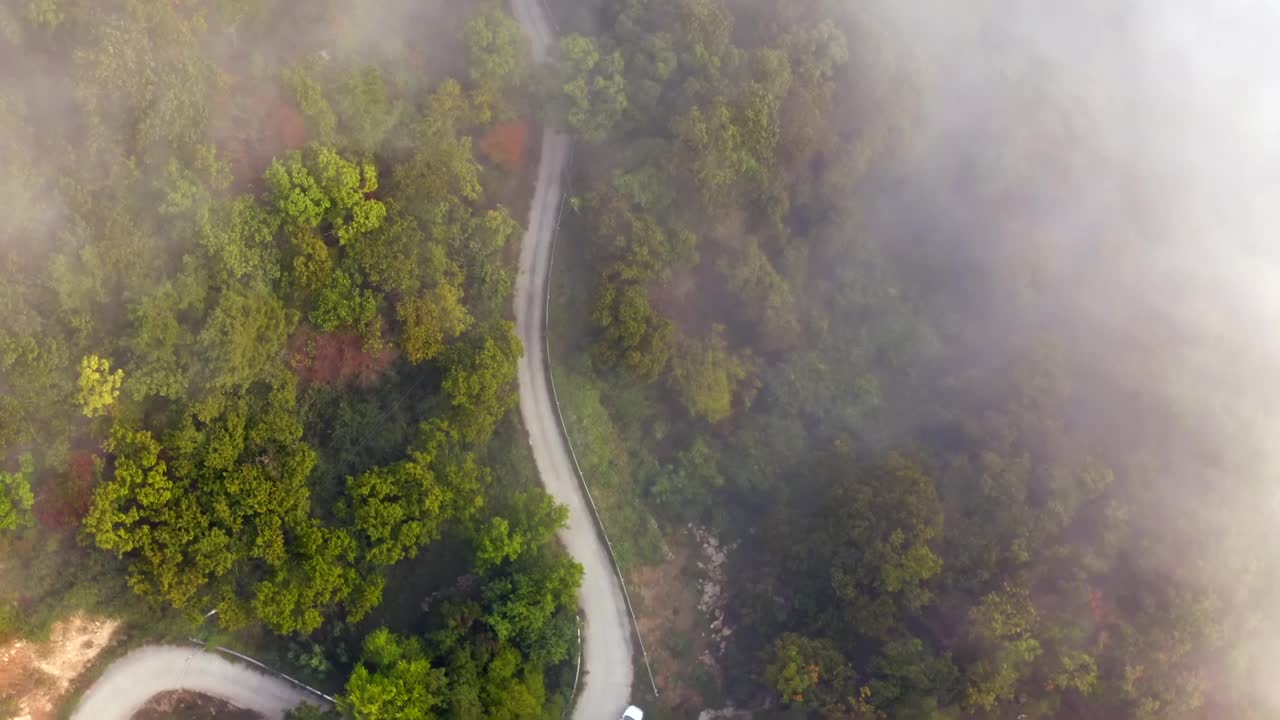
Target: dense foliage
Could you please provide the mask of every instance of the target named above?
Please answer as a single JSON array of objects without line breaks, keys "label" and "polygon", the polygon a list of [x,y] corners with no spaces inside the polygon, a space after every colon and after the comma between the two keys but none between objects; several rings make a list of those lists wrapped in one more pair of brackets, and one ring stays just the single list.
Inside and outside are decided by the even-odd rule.
[{"label": "dense foliage", "polygon": [[[1090,109],[1012,37],[1009,3],[980,3],[957,13],[993,62],[965,87],[919,88],[913,78],[948,75],[946,51],[915,57],[879,23],[893,12],[855,3],[735,3],[728,0],[599,0],[563,13],[583,33],[562,38],[558,63],[541,85],[544,99],[578,138],[565,254],[575,274],[564,280],[568,377],[602,387],[568,412],[590,415],[588,439],[619,437],[606,472],[628,474],[639,503],[621,502],[605,520],[628,528],[626,515],[650,511],[667,531],[696,521],[738,545],[730,578],[728,692],[737,699],[830,718],[1251,717],[1249,631],[1262,619],[1249,599],[1273,583],[1276,569],[1254,550],[1270,536],[1231,520],[1232,513],[1178,497],[1208,497],[1242,512],[1264,489],[1224,472],[1224,436],[1195,418],[1227,402],[1203,403],[1174,370],[1160,382],[1143,382],[1140,358],[1154,359],[1153,347],[1091,332],[1072,312],[1061,236],[1054,207],[1095,179],[1127,172],[1121,159],[1086,144]],[[1105,46],[1110,21],[1103,3],[1086,3],[1068,13]],[[1121,235],[1138,226],[1132,208],[1111,212],[1084,233]],[[945,108],[921,107],[926,95],[957,99]],[[605,497],[625,484],[599,476]],[[632,546],[643,561],[662,557]]]},{"label": "dense foliage", "polygon": [[[1165,247],[1141,209],[1099,198],[1137,170],[1088,135],[1107,93],[1074,95],[1062,72],[1017,38],[1015,2],[988,0],[911,17],[924,40],[887,27],[917,3],[555,0],[564,32],[547,67],[531,68],[520,28],[499,2],[283,0],[0,0],[0,189],[7,201],[0,228],[0,638],[41,632],[60,612],[113,612],[156,634],[211,632],[269,654],[341,695],[337,709],[299,708],[301,718],[560,718],[575,646],[574,596],[583,571],[553,540],[567,516],[536,484],[513,410],[520,343],[509,320],[520,211],[530,190],[528,116],[568,128],[577,142],[559,243],[552,327],[565,413],[594,483],[622,565],[663,562],[662,534],[694,523],[730,545],[722,675],[730,701],[797,718],[1261,718],[1249,698],[1266,660],[1255,639],[1280,576],[1268,552],[1275,530],[1248,522],[1271,489],[1251,462],[1271,443],[1225,389],[1198,387],[1192,365],[1205,354],[1163,324],[1133,335],[1096,321],[1123,303],[1123,256]],[[1055,4],[1103,53],[1115,24],[1109,2]],[[969,35],[958,55],[928,33]]]},{"label": "dense foliage", "polygon": [[[357,718],[558,717],[558,666],[568,661],[579,566],[552,539],[566,517],[530,478],[511,430],[516,362],[523,351],[509,321],[512,271],[502,255],[520,229],[505,205],[522,200],[498,171],[473,152],[473,139],[498,121],[513,122],[527,104],[522,41],[515,21],[498,4],[350,7],[343,2],[6,1],[0,5],[0,151],[13,209],[0,224],[4,316],[0,331],[0,548],[33,567],[24,583],[19,568],[0,567],[0,609],[33,608],[50,600],[126,613],[132,604],[178,620],[274,633],[296,663],[330,684],[350,673],[341,708]],[[406,51],[383,53],[349,33],[359,19],[416,28],[446,16],[434,40],[465,62],[438,67]],[[78,584],[73,591],[34,570],[56,562],[81,565],[61,575]],[[119,597],[109,579],[124,573],[141,601]],[[121,560],[75,550],[75,538]]]}]

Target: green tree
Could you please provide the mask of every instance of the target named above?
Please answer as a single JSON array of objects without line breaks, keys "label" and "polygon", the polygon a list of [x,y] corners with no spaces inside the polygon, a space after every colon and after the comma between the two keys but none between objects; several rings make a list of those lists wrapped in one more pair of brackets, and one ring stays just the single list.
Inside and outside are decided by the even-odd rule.
[{"label": "green tree", "polygon": [[329,274],[328,280],[319,290],[308,318],[321,330],[332,331],[342,327],[368,328],[377,326],[379,318],[378,311],[378,296],[373,291],[359,287],[359,281],[346,272],[338,270]]},{"label": "green tree", "polygon": [[480,698],[484,705],[485,717],[506,720],[520,720],[544,717],[542,711],[545,700],[545,691],[539,666],[533,663],[522,663],[520,653],[508,646],[499,650],[486,668],[479,693]]},{"label": "green tree", "polygon": [[552,619],[562,610],[573,607],[583,571],[581,565],[563,553],[540,552],[524,555],[510,567],[509,573],[491,579],[481,588],[485,610],[483,621],[501,641],[510,643],[527,654],[533,654],[544,664],[555,664],[569,655],[569,638],[555,632],[556,626]]},{"label": "green tree", "polygon": [[336,89],[333,103],[338,121],[353,150],[366,157],[376,153],[389,133],[399,123],[405,106],[388,92],[382,71],[377,66],[363,66],[349,70]]},{"label": "green tree", "polygon": [[677,157],[692,187],[702,200],[704,211],[715,212],[725,209],[750,182],[760,183],[765,174],[759,158],[753,155],[742,119],[735,114],[734,109],[722,98],[717,98],[710,105],[694,107],[689,112],[675,120],[673,127],[678,148]]},{"label": "green tree", "polygon": [[284,73],[285,82],[294,93],[296,103],[304,118],[308,132],[315,142],[327,144],[335,142],[337,138],[337,116],[326,98],[320,85],[312,75],[314,68],[305,66],[287,69]]},{"label": "green tree", "polygon": [[682,338],[676,344],[672,356],[670,382],[672,388],[691,416],[715,423],[724,420],[732,414],[735,395],[743,392],[749,379],[749,372],[746,364],[732,353],[724,339],[724,327],[717,324],[706,338]]},{"label": "green tree", "polygon": [[1054,668],[1049,679],[1047,689],[1064,691],[1073,690],[1084,695],[1090,695],[1098,685],[1098,668],[1095,659],[1087,653],[1071,650],[1061,650],[1056,655]]},{"label": "green tree", "polygon": [[26,16],[34,25],[51,30],[55,30],[65,17],[59,0],[28,0],[26,7]]},{"label": "green tree", "polygon": [[510,526],[504,517],[492,517],[478,536],[476,542],[476,568],[483,573],[507,560],[517,558],[523,549],[522,538],[512,534]]},{"label": "green tree", "polygon": [[959,674],[948,653],[938,654],[921,639],[913,636],[906,636],[889,641],[881,648],[879,657],[872,664],[876,677],[870,683],[870,702],[889,713],[890,717],[910,717],[929,718],[942,717],[938,711],[941,705],[950,703]]},{"label": "green tree", "polygon": [[324,220],[333,202],[321,188],[298,152],[292,152],[285,162],[276,159],[264,175],[272,194],[272,199],[276,209],[285,220],[303,228],[315,228]]},{"label": "green tree", "polygon": [[[641,123],[653,125],[659,124],[658,115],[661,110],[661,102],[669,82],[675,75],[680,63],[675,46],[675,38],[668,27],[658,30],[649,30],[629,40],[621,48],[624,55],[625,83],[628,93],[628,108],[638,115]],[[623,14],[618,21],[620,31],[635,20]]]},{"label": "green tree", "polygon": [[207,362],[203,374],[207,384],[214,389],[248,385],[258,380],[269,378],[280,368],[287,339],[297,321],[296,314],[284,307],[280,299],[266,287],[255,285],[231,287],[221,294],[197,340],[197,349]]},{"label": "green tree", "polygon": [[523,35],[515,19],[495,5],[491,5],[467,23],[464,33],[467,55],[467,68],[471,80],[478,85],[506,89],[520,83],[524,65]]},{"label": "green tree", "polygon": [[606,282],[598,287],[592,320],[603,331],[602,336],[593,347],[593,356],[602,364],[620,367],[642,382],[650,382],[658,378],[666,368],[672,352],[674,328],[671,322],[662,317],[652,308],[644,288],[638,285]]},{"label": "green tree", "polygon": [[917,461],[903,453],[893,453],[875,464],[856,466],[845,449],[837,449],[819,462],[815,474],[827,485],[813,514],[785,520],[788,530],[773,541],[784,549],[781,560],[788,569],[787,580],[795,596],[816,598],[817,624],[828,636],[848,640],[883,637],[933,600],[927,582],[941,571],[942,561],[933,549],[942,534],[942,511],[933,481]]},{"label": "green tree", "polygon": [[121,555],[131,552],[150,539],[138,528],[147,519],[144,514],[147,510],[161,508],[173,499],[173,487],[165,462],[159,460],[160,445],[149,432],[135,430],[116,424],[103,448],[115,456],[111,481],[100,484],[95,490],[92,504],[83,526],[100,548],[114,551]]},{"label": "green tree", "polygon": [[621,52],[603,53],[594,38],[575,34],[561,38],[557,72],[557,103],[563,105],[563,115],[569,126],[584,142],[595,143],[603,141],[621,119],[628,106],[624,74],[624,64]]},{"label": "green tree", "polygon": [[300,304],[305,304],[329,282],[337,267],[339,251],[328,246],[318,230],[293,226],[287,228],[290,250],[291,270],[286,276],[283,284],[287,291],[286,294]]},{"label": "green tree", "polygon": [[[250,606],[256,616],[279,634],[306,634],[315,631],[339,605],[345,606],[347,621],[359,621],[380,603],[383,585],[381,576],[368,573],[360,566],[357,542],[346,528],[328,528],[301,513],[294,513],[284,522],[287,544],[274,547],[270,551],[285,550],[279,561],[270,565],[263,579],[253,585]],[[260,548],[254,547],[255,557]]]},{"label": "green tree", "polygon": [[480,165],[474,158],[471,138],[458,135],[458,124],[469,122],[465,116],[459,117],[466,109],[453,107],[449,88],[462,92],[455,82],[446,82],[429,103],[427,113],[419,121],[414,133],[415,151],[410,159],[396,167],[393,174],[394,183],[393,194],[400,207],[414,216],[419,226],[429,239],[447,246],[467,236],[468,225],[472,217],[472,205],[481,201]]},{"label": "green tree", "polygon": [[269,283],[280,277],[280,253],[276,241],[276,234],[279,227],[279,218],[262,207],[253,196],[243,195],[215,206],[201,230],[200,239],[224,283],[235,280],[246,279]]},{"label": "green tree", "polygon": [[324,528],[311,515],[307,479],[315,463],[315,452],[303,442],[292,387],[281,386],[264,393],[254,391],[213,395],[182,414],[178,425],[164,435],[163,448],[150,432],[116,424],[103,448],[110,454],[109,475],[96,487],[83,530],[97,545],[129,560],[129,585],[140,594],[186,609],[217,606],[222,623],[233,625],[258,617],[279,632],[311,632],[322,623],[324,615],[349,599],[348,613],[357,619],[377,601],[381,580],[362,578],[355,568],[357,545],[347,531]]},{"label": "green tree", "polygon": [[345,693],[339,700],[339,706],[354,720],[432,720],[440,716],[436,711],[442,705],[447,683],[444,671],[432,667],[420,640],[395,636],[385,628],[380,628],[366,637],[362,661],[358,664],[348,680]]},{"label": "green tree", "polygon": [[416,557],[418,549],[437,537],[446,522],[464,517],[469,511],[468,499],[477,497],[482,473],[470,455],[457,452],[457,440],[447,428],[437,421],[424,426],[421,447],[412,453],[411,459],[390,466],[375,468],[347,480],[347,498],[354,528],[363,540],[365,558],[375,565],[391,565],[406,557]]},{"label": "green tree", "polygon": [[426,362],[438,356],[444,349],[448,341],[461,335],[473,322],[463,301],[461,289],[446,283],[416,296],[404,299],[396,307],[397,316],[402,326],[402,347],[407,358],[414,363]]},{"label": "green tree", "polygon": [[32,526],[31,508],[34,504],[34,496],[31,489],[30,481],[34,477],[35,469],[34,461],[30,453],[24,453],[19,459],[19,468],[17,472],[0,472],[0,531]]},{"label": "green tree", "polygon": [[759,336],[758,345],[763,351],[774,351],[795,346],[801,337],[798,309],[790,286],[778,273],[755,239],[745,242],[738,252],[727,254],[717,262],[717,268],[741,302],[739,309],[741,315],[752,320]]},{"label": "green tree", "polygon": [[273,204],[286,221],[305,229],[318,227],[323,223],[330,228],[340,243],[347,243],[362,234],[377,230],[386,218],[386,208],[381,201],[367,197],[378,189],[378,173],[372,162],[347,160],[331,148],[315,144],[304,153],[290,152],[283,161],[277,159],[266,172],[265,179],[271,193]]},{"label": "green tree", "polygon": [[1042,652],[1040,645],[1034,638],[1025,637],[1004,642],[991,654],[980,659],[967,669],[967,686],[964,701],[969,708],[990,712],[1003,703],[1013,701],[1018,683],[1030,670],[1032,665]]},{"label": "green tree", "polygon": [[517,492],[510,497],[500,496],[490,507],[492,513],[485,525],[475,531],[476,566],[480,572],[486,573],[518,559],[525,553],[540,551],[567,522],[568,512],[566,507],[559,505],[546,493],[538,489]]},{"label": "green tree", "polygon": [[214,202],[221,199],[233,180],[230,161],[218,156],[217,146],[212,145],[198,145],[191,151],[193,156],[187,163],[175,158],[170,159],[163,178],[155,183],[156,190],[164,194],[164,200],[158,208],[160,215],[180,221],[180,228],[192,227],[199,228],[206,224]]},{"label": "green tree", "polygon": [[458,136],[459,131],[482,123],[481,115],[470,98],[464,91],[462,85],[455,79],[450,78],[443,81],[428,98],[425,112],[418,121],[415,131],[421,141],[444,137],[454,138]]},{"label": "green tree", "polygon": [[691,521],[696,520],[723,486],[725,481],[717,466],[718,452],[705,436],[698,435],[688,447],[679,453],[673,466],[665,468],[655,481],[650,491],[654,501],[673,517]]},{"label": "green tree", "polygon": [[970,624],[968,632],[973,639],[991,641],[1029,636],[1036,627],[1038,615],[1031,602],[1028,590],[1023,587],[1005,585],[1002,589],[985,595],[979,604],[970,611]]},{"label": "green tree", "polygon": [[415,219],[406,213],[394,202],[387,203],[388,216],[386,222],[374,231],[360,236],[345,246],[347,256],[370,284],[391,293],[409,293],[417,289],[422,281],[419,275],[448,263],[442,242],[426,247],[423,233]]},{"label": "green tree", "polygon": [[[179,153],[206,140],[210,116],[210,101],[221,84],[219,72],[202,51],[201,34],[203,19],[165,3],[132,3],[122,12],[98,12],[85,27],[88,36],[73,54],[76,66],[75,75],[76,92],[85,110],[85,119],[100,140],[111,138],[106,128],[125,127],[121,140],[136,151],[166,162],[173,151]],[[115,151],[107,145],[98,145],[96,149]]]},{"label": "green tree", "polygon": [[1042,653],[1041,643],[1033,636],[1038,620],[1038,616],[1025,587],[1006,585],[1000,590],[987,594],[970,612],[969,637],[986,651],[967,670],[967,684],[964,700],[969,707],[989,711],[1013,699],[1019,682],[1031,672],[1033,664]]},{"label": "green tree", "polygon": [[496,324],[482,336],[451,348],[444,359],[446,370],[443,387],[453,409],[453,423],[462,438],[469,442],[480,443],[489,438],[495,425],[517,402],[512,388],[517,372],[517,364],[523,349],[511,323],[503,321]]},{"label": "green tree", "polygon": [[735,61],[732,40],[734,17],[724,0],[679,0],[675,5],[676,19],[672,26],[676,28],[677,53],[683,63],[698,75],[701,82],[709,86],[719,81]]},{"label": "green tree", "polygon": [[788,633],[777,639],[772,646],[765,672],[766,680],[782,701],[834,714],[855,712],[863,709],[858,686],[858,677],[850,664],[831,642]]},{"label": "green tree", "polygon": [[[625,176],[615,180],[615,186],[621,185],[622,190],[607,189],[597,190],[588,197],[588,207],[592,228],[593,243],[591,249],[600,259],[601,263],[609,265],[608,274],[617,278],[644,282],[669,278],[672,269],[694,265],[698,263],[697,236],[683,228],[668,229],[654,212],[643,209],[643,203],[654,202],[654,191],[639,186],[641,182],[649,182],[637,176]],[[641,204],[638,209],[633,203]]]}]

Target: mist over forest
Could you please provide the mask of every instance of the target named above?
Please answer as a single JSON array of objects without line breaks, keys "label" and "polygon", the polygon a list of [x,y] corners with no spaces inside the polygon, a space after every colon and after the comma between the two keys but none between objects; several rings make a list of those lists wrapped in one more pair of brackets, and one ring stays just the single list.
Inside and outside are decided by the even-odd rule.
[{"label": "mist over forest", "polygon": [[[522,354],[547,352],[563,423],[631,598],[644,645],[631,698],[658,720],[729,707],[760,719],[1280,718],[1280,653],[1269,601],[1280,591],[1278,393],[1280,228],[1280,90],[1270,82],[1280,10],[1258,0],[926,3],[920,0],[546,0],[558,43],[541,66],[508,3],[431,0],[0,0],[0,264],[0,646],[48,641],[71,616],[119,620],[100,666],[138,646],[193,638],[250,654],[338,698],[333,708],[300,708],[292,718],[562,718],[579,684],[582,566],[559,541],[571,516],[540,484],[515,380]],[[555,237],[546,348],[523,347],[515,331],[514,290],[545,127],[567,131],[574,145]],[[0,664],[0,718],[28,713],[34,685]],[[58,700],[68,713],[87,680]]]}]

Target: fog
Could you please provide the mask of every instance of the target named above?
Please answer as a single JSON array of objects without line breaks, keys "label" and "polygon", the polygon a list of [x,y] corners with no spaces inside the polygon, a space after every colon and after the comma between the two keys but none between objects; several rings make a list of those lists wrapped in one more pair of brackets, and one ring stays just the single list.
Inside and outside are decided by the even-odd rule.
[{"label": "fog", "polygon": [[[1280,589],[1280,216],[1280,22],[1280,3],[1262,0],[1087,0],[1080,2],[842,0],[830,2],[875,30],[876,49],[894,72],[880,96],[905,107],[901,146],[884,156],[864,185],[859,228],[883,238],[896,259],[926,281],[910,289],[931,301],[965,352],[947,357],[937,374],[996,376],[1030,346],[1045,342],[1061,347],[1077,383],[1061,410],[1121,456],[1130,443],[1164,450],[1120,468],[1147,483],[1129,517],[1145,542],[1127,552],[1163,573],[1215,586],[1227,621],[1257,640],[1236,653],[1257,658],[1256,706],[1280,713],[1280,627],[1269,622],[1271,600]],[[295,35],[286,12],[264,20],[251,15],[202,49],[221,71],[221,92],[260,85],[266,98],[285,90],[254,74],[260,64],[413,62],[395,78],[407,95],[446,76],[466,74],[457,0],[370,2],[356,4],[331,31]],[[77,161],[58,140],[87,132],[68,117],[80,98],[65,67],[48,66],[10,37],[0,91],[29,100],[24,108],[0,103],[0,161],[24,168]],[[49,241],[67,233],[67,205],[55,180],[33,183],[22,173],[0,174],[0,190],[21,208],[0,222],[0,252]],[[211,102],[207,141],[245,145],[257,178],[270,157],[253,158],[253,147],[271,147],[279,128],[248,127]],[[928,421],[928,408],[906,408],[902,436]],[[17,33],[19,12],[0,4],[0,30]],[[593,21],[589,9],[559,14],[583,29]],[[856,135],[859,118],[853,113],[832,119]],[[383,154],[409,151],[404,138],[391,138]],[[730,8],[765,7],[767,0],[729,0]],[[142,163],[157,184],[164,162]],[[1215,656],[1205,663],[1224,668],[1233,659]]]},{"label": "fog", "polygon": [[[1280,553],[1275,544],[1280,518],[1280,399],[1275,378],[1280,365],[1280,204],[1280,87],[1272,79],[1279,60],[1280,6],[1269,2],[1176,2],[1074,3],[984,3],[985,15],[969,4],[888,3],[876,10],[909,56],[921,98],[917,144],[905,185],[915,195],[905,213],[899,196],[881,203],[880,227],[916,226],[915,237],[947,259],[933,271],[958,270],[947,282],[978,285],[966,294],[975,304],[957,315],[978,318],[978,364],[1000,365],[1006,352],[1034,336],[1056,339],[1096,385],[1070,398],[1077,421],[1112,432],[1118,448],[1135,435],[1159,433],[1168,452],[1157,460],[1150,504],[1132,510],[1150,545],[1130,551],[1176,577],[1195,576],[1216,586],[1231,623],[1254,627],[1258,645],[1235,652],[1259,657],[1255,708],[1280,711],[1274,673],[1280,671],[1279,634],[1269,620]],[[1008,112],[1018,101],[1039,94],[1060,110],[1061,146],[1020,158],[1018,140],[1029,115]],[[962,277],[969,253],[988,253],[994,241],[1007,258],[1003,271],[979,279]],[[983,180],[1021,162],[1036,168],[1026,186],[984,192]],[[1188,525],[1189,509],[1218,518],[1210,525]]]},{"label": "fog", "polygon": [[[911,153],[898,172],[902,183],[879,199],[878,229],[941,249],[956,272],[946,281],[973,286],[972,299],[992,304],[970,309],[988,324],[989,340],[1045,333],[1076,345],[1076,355],[1093,357],[1099,370],[1128,381],[1195,399],[1198,413],[1234,412],[1241,424],[1214,428],[1240,443],[1272,437],[1273,371],[1280,356],[1280,333],[1270,328],[1280,306],[1280,245],[1274,239],[1280,212],[1271,195],[1280,187],[1280,88],[1268,78],[1280,55],[1274,41],[1280,8],[1265,2],[1061,4],[986,3],[987,16],[969,6],[893,2],[878,10],[909,58],[919,96]],[[965,256],[994,247],[1007,254],[1008,265],[993,277],[965,277]],[[1026,124],[1039,124],[1038,148],[1021,145]],[[1062,139],[1057,146],[1044,147],[1045,137]],[[1252,449],[1273,452],[1273,441]]]}]

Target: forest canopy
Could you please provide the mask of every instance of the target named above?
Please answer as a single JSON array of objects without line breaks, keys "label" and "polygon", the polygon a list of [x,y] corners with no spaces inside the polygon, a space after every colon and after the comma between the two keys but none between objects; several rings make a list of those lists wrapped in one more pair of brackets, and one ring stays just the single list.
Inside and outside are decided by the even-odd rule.
[{"label": "forest canopy", "polygon": [[[498,124],[530,123],[524,40],[500,4],[220,2],[17,0],[0,4],[0,145],[15,206],[0,226],[4,316],[0,325],[0,549],[29,566],[25,576],[0,575],[0,608],[12,623],[38,634],[62,607],[123,614],[151,633],[223,632],[343,693],[341,707],[353,718],[558,717],[581,568],[553,540],[566,515],[538,486],[515,438],[515,363],[524,351],[509,320],[513,271],[506,252],[521,230],[511,208],[526,203],[527,167],[499,167],[475,147]],[[380,51],[358,35],[362,21],[418,27],[434,17],[442,56]]]},{"label": "forest canopy", "polygon": [[[1233,125],[1213,152],[1194,153],[1184,128],[1218,128],[1230,105],[1192,108],[1191,94],[1233,78],[1168,62],[1144,84],[1142,53],[1171,52],[1139,31],[1150,20],[1122,3],[753,2],[730,0],[546,0],[558,37],[539,66],[518,21],[501,1],[0,0],[0,191],[0,234],[0,641],[43,635],[57,618],[82,610],[122,618],[140,640],[203,637],[258,653],[337,694],[336,708],[295,710],[302,718],[562,718],[576,682],[582,568],[556,541],[569,516],[540,486],[517,412],[517,366],[524,352],[548,352],[565,420],[627,581],[657,577],[690,553],[680,537],[718,537],[719,559],[638,613],[647,632],[727,597],[701,635],[656,638],[673,663],[650,718],[694,716],[716,700],[772,717],[868,720],[1266,718],[1276,714],[1269,600],[1279,587],[1272,488],[1275,344],[1249,308],[1277,306],[1245,267],[1277,260],[1225,195],[1275,181],[1274,167],[1251,178],[1211,159],[1248,134]],[[574,146],[557,227],[547,347],[523,348],[512,321],[516,264],[543,128],[567,131]],[[1215,176],[1180,186],[1169,176],[1199,170]]]},{"label": "forest canopy", "polygon": [[[948,10],[916,3],[738,3],[725,0],[598,0],[565,10],[566,34],[541,92],[578,139],[565,244],[571,258],[560,285],[562,372],[592,388],[599,405],[570,409],[621,440],[607,467],[622,498],[606,523],[643,511],[669,541],[691,521],[736,549],[728,577],[723,690],[732,702],[774,708],[787,717],[871,718],[1266,717],[1255,687],[1269,667],[1249,633],[1268,612],[1256,602],[1279,577],[1267,533],[1248,500],[1272,494],[1246,456],[1267,458],[1229,427],[1267,436],[1266,422],[1236,423],[1245,396],[1196,383],[1219,341],[1253,357],[1254,332],[1192,334],[1171,299],[1203,287],[1177,274],[1155,277],[1142,261],[1164,250],[1212,258],[1203,237],[1186,252],[1181,229],[1153,223],[1134,188],[1154,182],[1130,134],[1138,85],[1135,31],[1154,18],[1091,1],[1060,11],[994,1]],[[645,562],[662,562],[662,542],[639,539],[627,549]],[[1065,38],[1080,39],[1099,59],[1083,70]]]}]

